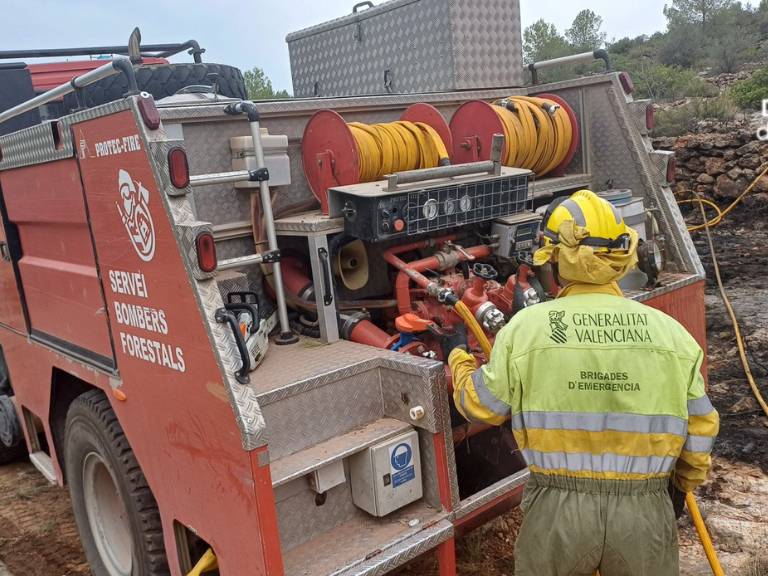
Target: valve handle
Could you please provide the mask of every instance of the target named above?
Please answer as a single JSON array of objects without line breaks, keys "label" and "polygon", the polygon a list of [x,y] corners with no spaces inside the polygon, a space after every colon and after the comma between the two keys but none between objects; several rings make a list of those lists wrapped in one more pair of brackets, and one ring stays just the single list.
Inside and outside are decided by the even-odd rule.
[{"label": "valve handle", "polygon": [[497,271],[492,265],[485,263],[478,263],[480,262],[474,264],[472,270],[473,274],[485,280],[491,280],[495,279],[498,275]]}]

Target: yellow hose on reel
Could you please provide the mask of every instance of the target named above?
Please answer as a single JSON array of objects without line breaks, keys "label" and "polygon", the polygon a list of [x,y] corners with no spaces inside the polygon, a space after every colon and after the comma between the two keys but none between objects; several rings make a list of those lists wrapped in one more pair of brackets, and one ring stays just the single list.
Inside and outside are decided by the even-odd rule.
[{"label": "yellow hose on reel", "polygon": [[403,171],[437,167],[449,157],[445,144],[434,128],[423,122],[395,121],[395,122],[369,125],[355,122],[348,124],[358,149],[360,170],[359,176],[360,182],[370,182],[382,179],[385,175]]},{"label": "yellow hose on reel", "polygon": [[554,101],[543,98],[520,96],[513,96],[496,102],[493,107],[503,125],[507,146],[503,163],[508,166],[530,169],[540,176],[546,175],[560,165],[568,153],[572,140],[572,128],[570,119],[566,111]]}]

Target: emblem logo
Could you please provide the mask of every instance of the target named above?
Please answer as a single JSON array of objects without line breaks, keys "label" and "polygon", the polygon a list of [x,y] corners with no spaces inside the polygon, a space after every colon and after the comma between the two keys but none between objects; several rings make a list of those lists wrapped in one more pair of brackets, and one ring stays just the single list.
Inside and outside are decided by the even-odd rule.
[{"label": "emblem logo", "polygon": [[567,334],[566,334],[568,327],[563,321],[566,314],[566,311],[549,311],[549,321],[551,332],[550,339],[557,343],[562,344],[567,343]]},{"label": "emblem logo", "polygon": [[137,254],[143,261],[148,262],[153,259],[155,251],[155,236],[154,227],[149,207],[149,191],[138,181],[134,181],[127,171],[120,169],[118,179],[119,190],[121,198],[116,204],[119,213]]}]

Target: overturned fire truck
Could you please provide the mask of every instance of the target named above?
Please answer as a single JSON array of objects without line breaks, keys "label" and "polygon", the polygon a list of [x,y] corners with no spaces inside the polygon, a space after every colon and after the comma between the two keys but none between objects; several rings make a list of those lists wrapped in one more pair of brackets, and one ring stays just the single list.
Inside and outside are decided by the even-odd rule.
[{"label": "overturned fire truck", "polygon": [[[454,538],[517,505],[528,474],[510,431],[465,422],[456,412],[439,342],[459,324],[466,324],[478,363],[486,361],[483,345],[518,311],[558,294],[551,271],[531,266],[543,212],[555,200],[587,187],[609,198],[643,239],[640,267],[623,281],[624,294],[677,317],[704,346],[703,270],[669,187],[675,168],[671,154],[651,150],[652,103],[633,100],[629,76],[612,71],[605,51],[530,65],[533,81],[525,87],[517,1],[396,0],[376,6],[364,1],[348,16],[288,36],[296,99],[253,103],[198,85],[157,100],[137,85],[134,65],[141,47],[0,113],[0,125],[70,94],[122,77],[125,96],[26,126],[0,137],[0,349],[0,465],[24,451],[50,481],[67,486],[92,572],[101,576],[219,573],[225,576],[369,576],[383,574],[426,552],[436,552],[442,576],[455,575]],[[592,66],[597,57],[608,69],[574,80],[543,84],[537,81],[551,66],[572,62]]]}]

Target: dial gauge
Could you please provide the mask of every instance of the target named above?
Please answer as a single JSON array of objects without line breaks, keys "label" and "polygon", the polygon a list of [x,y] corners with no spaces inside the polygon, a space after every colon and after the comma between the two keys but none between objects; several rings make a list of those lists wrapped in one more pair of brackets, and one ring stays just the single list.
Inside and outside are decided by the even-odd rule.
[{"label": "dial gauge", "polygon": [[438,215],[439,211],[438,202],[434,199],[429,199],[424,205],[422,209],[423,216],[428,220],[434,220]]}]

